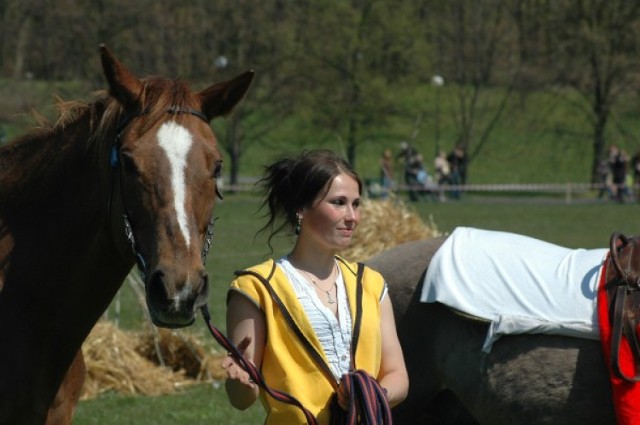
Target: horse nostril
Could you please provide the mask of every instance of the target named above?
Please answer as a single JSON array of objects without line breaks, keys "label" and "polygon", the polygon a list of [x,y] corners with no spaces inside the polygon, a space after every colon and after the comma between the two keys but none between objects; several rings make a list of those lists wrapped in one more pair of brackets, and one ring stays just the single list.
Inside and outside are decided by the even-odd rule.
[{"label": "horse nostril", "polygon": [[200,284],[197,290],[197,296],[195,302],[195,307],[198,308],[203,306],[207,303],[208,299],[209,289],[209,284],[208,275],[206,272],[202,274]]},{"label": "horse nostril", "polygon": [[167,303],[168,295],[165,284],[164,273],[156,269],[151,275],[146,285],[146,290],[148,302],[152,305],[157,306]]}]

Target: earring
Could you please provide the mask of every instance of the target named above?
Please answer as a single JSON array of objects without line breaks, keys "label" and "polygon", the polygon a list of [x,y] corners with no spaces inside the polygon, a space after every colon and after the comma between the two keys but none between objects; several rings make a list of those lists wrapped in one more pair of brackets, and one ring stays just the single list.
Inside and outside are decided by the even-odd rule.
[{"label": "earring", "polygon": [[299,235],[300,234],[301,226],[301,221],[302,219],[300,215],[298,213],[297,215],[297,222],[294,228],[294,233],[295,235]]}]

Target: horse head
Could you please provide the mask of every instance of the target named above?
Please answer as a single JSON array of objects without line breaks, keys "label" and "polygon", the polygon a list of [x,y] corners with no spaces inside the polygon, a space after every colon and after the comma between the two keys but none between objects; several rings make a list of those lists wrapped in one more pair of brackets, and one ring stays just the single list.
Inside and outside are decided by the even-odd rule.
[{"label": "horse head", "polygon": [[640,237],[628,237],[615,231],[611,236],[610,241],[610,260],[613,266],[607,270],[607,281],[611,281],[615,278],[622,284],[626,285],[633,289],[640,289]]},{"label": "horse head", "polygon": [[192,91],[181,81],[156,78],[139,79],[114,57],[106,47],[101,46],[102,67],[109,86],[111,102],[117,105],[118,124],[115,128],[114,142],[110,149],[110,160],[114,177],[112,202],[120,215],[112,213],[115,231],[126,235],[126,243],[120,235],[121,245],[130,245],[135,259],[143,275],[148,310],[154,324],[164,327],[182,327],[193,323],[198,308],[206,304],[208,295],[208,277],[203,263],[208,247],[212,213],[218,193],[217,183],[222,167],[222,156],[209,123],[213,118],[229,113],[246,93],[253,77],[253,71],[246,72],[230,80],[218,83],[198,92]]}]

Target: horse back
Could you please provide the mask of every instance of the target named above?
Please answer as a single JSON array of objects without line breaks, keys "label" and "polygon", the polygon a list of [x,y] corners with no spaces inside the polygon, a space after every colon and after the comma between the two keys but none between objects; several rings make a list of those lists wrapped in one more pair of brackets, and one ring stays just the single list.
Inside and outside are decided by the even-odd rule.
[{"label": "horse back", "polygon": [[528,334],[504,336],[495,343],[490,354],[482,353],[482,346],[487,330],[487,324],[456,313],[442,304],[420,302],[423,279],[432,257],[445,238],[404,243],[372,258],[367,264],[381,273],[387,281],[396,313],[398,332],[411,381],[408,398],[394,410],[394,418],[398,423],[471,424],[479,423],[496,425],[537,424],[581,424],[586,423],[615,424],[615,418],[609,383],[599,341],[552,335],[534,335]]},{"label": "horse back", "polygon": [[419,295],[418,286],[422,286],[422,281],[432,257],[447,237],[436,237],[427,239],[409,242],[397,246],[375,256],[366,262],[368,266],[380,272],[389,286],[389,292],[393,303],[396,322],[400,323],[410,304],[419,302]]}]

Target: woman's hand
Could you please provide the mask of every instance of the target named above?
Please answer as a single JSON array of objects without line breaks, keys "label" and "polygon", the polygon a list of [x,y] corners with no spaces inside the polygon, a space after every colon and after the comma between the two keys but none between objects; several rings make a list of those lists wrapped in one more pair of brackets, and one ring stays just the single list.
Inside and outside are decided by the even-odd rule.
[{"label": "woman's hand", "polygon": [[[227,327],[228,337],[236,346],[247,362],[252,363],[258,370],[261,365],[266,336],[266,331],[263,313],[245,296],[235,291],[231,291],[228,298],[227,309]],[[257,384],[251,381],[249,374],[243,370],[238,360],[227,354],[221,364],[227,375],[225,386],[227,394],[232,405],[239,410],[244,410],[253,404],[259,395],[259,389]]]},{"label": "woman's hand", "polygon": [[[221,366],[226,372],[227,376],[227,379],[236,381],[252,389],[256,389],[257,387],[256,383],[251,378],[248,372],[243,369],[237,359],[229,352],[222,361]],[[251,342],[251,337],[245,337],[237,347],[239,352],[244,355],[245,351]]]}]

